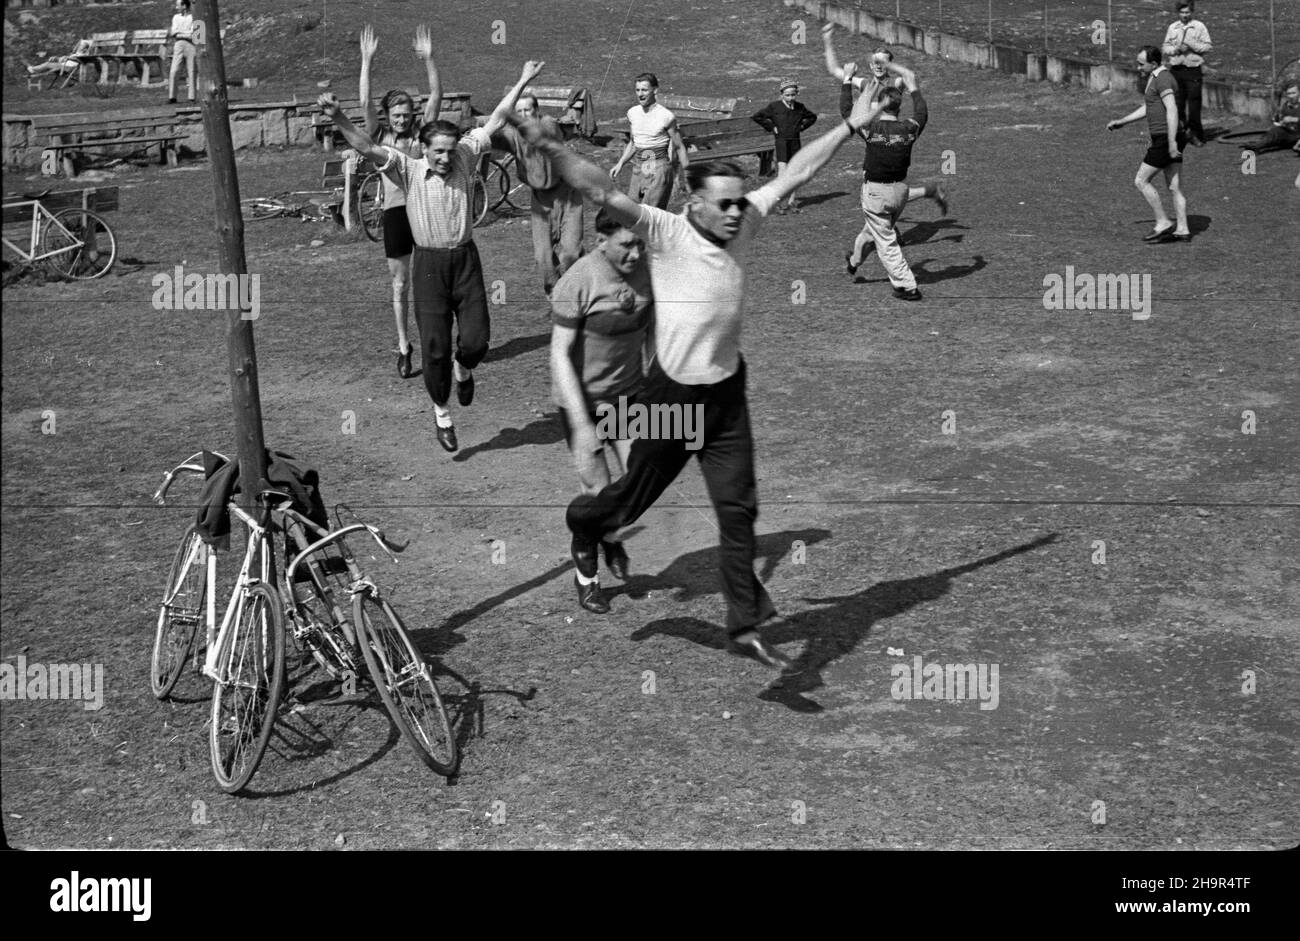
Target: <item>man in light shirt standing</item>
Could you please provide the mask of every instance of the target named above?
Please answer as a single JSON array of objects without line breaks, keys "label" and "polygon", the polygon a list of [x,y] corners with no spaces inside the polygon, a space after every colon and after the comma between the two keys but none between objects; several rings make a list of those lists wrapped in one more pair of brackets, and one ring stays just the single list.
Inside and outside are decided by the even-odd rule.
[{"label": "man in light shirt standing", "polygon": [[754,572],[755,548],[754,523],[758,512],[752,436],[745,386],[746,367],[740,348],[746,261],[753,238],[774,206],[812,178],[840,147],[879,114],[880,105],[860,95],[847,120],[794,154],[785,171],[759,189],[745,195],[741,167],[729,161],[692,164],[687,175],[689,194],[686,211],[680,215],[637,203],[617,189],[604,171],[544,134],[537,121],[520,125],[522,133],[550,158],[560,175],[619,223],[644,239],[650,262],[650,279],[655,298],[654,355],[637,400],[652,411],[700,414],[703,433],[699,437],[647,434],[634,437],[625,475],[593,495],[580,495],[570,503],[566,517],[579,585],[597,581],[597,547],[602,539],[637,520],[673,482],[693,454],[699,459],[719,523],[721,580],[727,603],[727,651],[785,670],[791,662],[761,639],[757,628],[777,612]]},{"label": "man in light shirt standing", "polygon": [[656,101],[658,82],[654,73],[643,73],[635,79],[635,92],[638,104],[626,111],[631,130],[631,138],[615,166],[610,171],[610,180],[615,180],[629,159],[635,161],[627,194],[638,202],[665,210],[672,192],[674,179],[673,156],[683,173],[689,168],[690,160],[679,132],[674,113]]},{"label": "man in light shirt standing", "polygon": [[1186,0],[1177,6],[1178,19],[1169,26],[1162,47],[1162,58],[1177,84],[1176,101],[1180,124],[1188,130],[1188,142],[1196,146],[1204,146],[1204,135],[1201,119],[1202,97],[1202,73],[1203,57],[1212,47],[1209,33],[1204,23],[1193,18],[1194,6],[1192,0]]},{"label": "man in light shirt standing", "polygon": [[192,102],[196,100],[196,46],[194,42],[194,18],[191,13],[190,0],[177,0],[174,14],[167,38],[174,40],[168,90],[169,95],[168,104],[175,104],[179,74],[183,61],[187,67],[188,89],[188,100]]}]

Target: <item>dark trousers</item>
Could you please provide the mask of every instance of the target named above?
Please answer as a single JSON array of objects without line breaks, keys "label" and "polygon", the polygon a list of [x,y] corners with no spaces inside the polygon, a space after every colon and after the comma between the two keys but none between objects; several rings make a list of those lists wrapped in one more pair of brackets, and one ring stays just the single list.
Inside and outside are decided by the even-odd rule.
[{"label": "dark trousers", "polygon": [[1292,149],[1300,139],[1300,132],[1276,126],[1271,126],[1263,139],[1256,144],[1250,145],[1245,145],[1245,149],[1253,150],[1259,153],[1284,149]]},{"label": "dark trousers", "polygon": [[728,608],[727,631],[733,635],[749,630],[776,613],[771,600],[754,573],[755,546],[754,523],[758,513],[752,438],[745,391],[745,366],[743,360],[735,375],[714,385],[682,385],[672,380],[654,362],[637,397],[637,403],[693,406],[703,404],[703,436],[699,450],[687,450],[688,441],[639,438],[633,442],[625,475],[594,495],[581,495],[570,503],[565,520],[578,541],[591,547],[607,534],[636,521],[672,483],[694,453],[698,458],[720,527],[720,575]]},{"label": "dark trousers", "polygon": [[443,407],[449,399],[452,379],[452,349],[451,330],[453,317],[457,322],[456,359],[465,369],[474,369],[486,355],[490,338],[490,323],[479,255],[475,243],[471,243],[452,249],[429,249],[417,246],[413,253],[411,273],[415,318],[419,328],[423,376],[428,393],[435,404]]},{"label": "dark trousers", "polygon": [[1201,121],[1202,99],[1202,68],[1177,65],[1169,69],[1177,84],[1175,97],[1178,111],[1180,125],[1187,129],[1189,137],[1200,140],[1205,139]]}]

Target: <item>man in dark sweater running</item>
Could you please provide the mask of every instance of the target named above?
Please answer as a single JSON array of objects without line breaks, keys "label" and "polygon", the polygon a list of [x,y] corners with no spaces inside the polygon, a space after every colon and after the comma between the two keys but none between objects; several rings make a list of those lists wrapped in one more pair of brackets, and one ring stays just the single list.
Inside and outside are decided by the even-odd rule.
[{"label": "man in dark sweater running", "polygon": [[[879,94],[882,112],[861,130],[866,146],[863,168],[862,207],[865,217],[864,227],[856,238],[852,252],[845,256],[847,272],[854,275],[862,262],[866,245],[873,242],[890,279],[895,297],[910,301],[920,300],[922,296],[912,272],[902,254],[895,227],[897,219],[908,200],[909,190],[906,180],[912,148],[928,122],[928,109],[912,71],[891,61],[886,64],[887,72],[900,76],[912,98],[914,117],[904,120],[899,118],[903,94],[896,88],[886,87]],[[853,106],[853,79],[857,65],[847,63],[840,95],[840,113],[846,118]],[[928,184],[925,195],[935,198],[941,195],[934,184]]]},{"label": "man in dark sweater running", "polygon": [[[791,157],[801,149],[801,133],[816,122],[818,116],[797,100],[798,84],[792,80],[784,80],[779,87],[780,98],[752,115],[752,119],[765,130],[775,135],[775,155],[778,174],[784,172]],[[798,201],[791,195],[784,203],[778,203],[775,212],[783,213],[788,209],[798,212]]]}]

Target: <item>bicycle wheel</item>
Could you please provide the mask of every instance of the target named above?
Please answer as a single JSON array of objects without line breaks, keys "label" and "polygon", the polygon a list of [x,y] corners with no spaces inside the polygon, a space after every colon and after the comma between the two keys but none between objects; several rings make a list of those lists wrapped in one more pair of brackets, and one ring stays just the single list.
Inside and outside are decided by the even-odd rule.
[{"label": "bicycle wheel", "polygon": [[96,213],[87,209],[70,207],[58,211],[42,228],[40,253],[58,252],[46,260],[50,269],[59,276],[81,280],[95,279],[105,274],[112,268],[116,258],[116,244],[114,236],[106,221]]},{"label": "bicycle wheel", "polygon": [[357,193],[357,209],[359,218],[367,238],[374,242],[381,241],[383,229],[383,188],[380,173],[373,172],[366,175],[362,180]]},{"label": "bicycle wheel", "polygon": [[470,216],[473,226],[477,227],[483,224],[489,209],[489,201],[484,179],[480,174],[474,172],[471,182],[471,197]]},{"label": "bicycle wheel", "polygon": [[260,197],[241,200],[241,212],[245,221],[256,221],[273,218],[283,215],[288,208],[286,204],[279,200],[271,198]]},{"label": "bicycle wheel", "polygon": [[[490,157],[486,184],[489,195],[490,209],[498,213],[503,205],[513,210],[522,211],[529,207],[521,205],[523,196],[529,189],[523,181],[512,178],[509,168],[517,166],[517,162],[511,159],[499,160]],[[517,197],[521,203],[514,202]]]},{"label": "bicycle wheel", "polygon": [[355,595],[353,601],[354,624],[364,636],[357,638],[368,669],[382,700],[402,735],[428,767],[447,777],[455,772],[458,756],[457,744],[442,701],[428,665],[413,644],[391,606],[363,591]]},{"label": "bicycle wheel", "polygon": [[173,559],[159,612],[151,660],[151,689],[157,699],[166,699],[183,672],[187,657],[200,627],[204,622],[207,580],[207,547],[199,535],[195,526],[191,525],[180,542]]},{"label": "bicycle wheel", "polygon": [[228,793],[239,792],[253,776],[269,742],[284,686],[284,639],[283,616],[280,595],[267,583],[258,583],[248,589],[238,619],[227,635],[217,660],[218,678],[214,686],[210,727],[210,751],[212,767],[219,786]]}]

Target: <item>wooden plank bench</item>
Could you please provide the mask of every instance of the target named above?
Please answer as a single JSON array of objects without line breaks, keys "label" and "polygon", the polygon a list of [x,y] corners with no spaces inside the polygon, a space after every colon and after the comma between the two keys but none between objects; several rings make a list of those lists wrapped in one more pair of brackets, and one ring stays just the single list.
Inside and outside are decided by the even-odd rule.
[{"label": "wooden plank bench", "polygon": [[[333,152],[337,146],[347,145],[331,119],[325,117],[313,100],[310,104],[300,104],[297,111],[301,114],[312,114],[312,128],[317,141],[325,152]],[[472,123],[469,93],[445,92],[443,96],[439,119],[455,124],[463,129]],[[364,117],[364,110],[359,99],[340,99],[340,106],[351,121],[361,128]],[[421,113],[427,95],[412,95],[417,114]],[[375,99],[377,111],[381,97]]]},{"label": "wooden plank bench", "polygon": [[755,156],[759,159],[759,175],[769,175],[775,168],[775,139],[773,134],[764,130],[748,118],[724,118],[687,124],[680,128],[683,140],[693,160],[697,158],[704,160],[722,160],[745,156]]},{"label": "wooden plank bench", "polygon": [[159,83],[165,83],[166,63],[169,57],[167,39],[168,29],[156,29],[154,30],[136,30],[131,33],[130,38],[128,57],[138,65],[140,76],[141,87],[149,87],[151,73],[156,67]]},{"label": "wooden plank bench", "polygon": [[46,140],[42,159],[42,174],[56,176],[60,169],[69,177],[76,177],[74,154],[81,151],[126,148],[134,152],[142,152],[157,144],[160,151],[160,161],[175,167],[178,162],[176,143],[187,136],[176,132],[177,117],[174,109],[156,109],[149,112],[70,115],[40,115],[32,117],[32,131]]},{"label": "wooden plank bench", "polygon": [[52,214],[66,208],[80,208],[102,213],[116,211],[119,207],[119,187],[109,186],[26,194],[20,193],[8,193],[4,195],[3,225],[30,224],[33,212],[30,208],[9,206],[11,202],[37,200]]},{"label": "wooden plank bench", "polygon": [[[676,114],[679,130],[697,122],[731,118],[738,101],[736,98],[712,97],[688,95],[670,95],[662,94],[657,96],[657,102]],[[624,142],[630,139],[630,127],[625,115],[627,109],[623,109],[621,117],[608,123],[609,129],[622,136]]]},{"label": "wooden plank bench", "polygon": [[[125,62],[124,58],[127,48],[129,33],[124,31],[91,34],[91,47],[82,59],[94,61],[98,70],[98,84],[108,84],[113,65],[118,64],[119,82],[123,80]],[[86,64],[83,60],[83,69]]]}]

